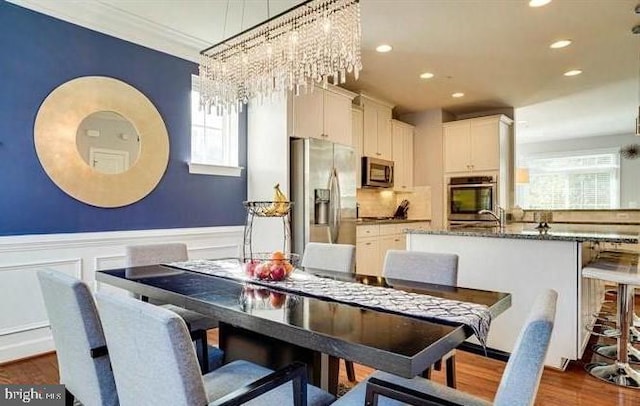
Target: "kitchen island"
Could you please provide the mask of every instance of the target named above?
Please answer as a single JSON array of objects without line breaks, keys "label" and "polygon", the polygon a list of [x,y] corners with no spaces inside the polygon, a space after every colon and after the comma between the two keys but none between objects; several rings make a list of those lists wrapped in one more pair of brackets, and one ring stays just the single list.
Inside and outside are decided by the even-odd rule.
[{"label": "kitchen island", "polygon": [[536,296],[544,289],[551,288],[559,293],[555,325],[545,365],[563,370],[569,361],[578,359],[582,356],[590,335],[584,326],[593,322],[592,314],[599,310],[604,293],[603,283],[596,280],[581,278],[581,269],[597,252],[601,243],[628,244],[638,244],[638,235],[577,231],[554,226],[545,233],[524,224],[502,230],[495,228],[470,228],[434,230],[413,230],[407,227],[407,250],[459,254],[458,284],[462,287],[500,291],[512,293],[512,308],[492,323],[488,343],[489,348],[510,353],[513,349],[516,339]]}]

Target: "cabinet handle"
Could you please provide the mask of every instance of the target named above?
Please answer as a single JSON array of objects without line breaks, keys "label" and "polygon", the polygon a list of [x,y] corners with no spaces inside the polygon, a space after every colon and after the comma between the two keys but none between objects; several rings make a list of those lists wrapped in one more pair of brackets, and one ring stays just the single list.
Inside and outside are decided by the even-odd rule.
[{"label": "cabinet handle", "polygon": [[372,243],[369,242],[365,243],[365,245],[372,245],[370,244]]},{"label": "cabinet handle", "polygon": [[376,155],[379,156],[382,154],[377,152],[376,151]]}]

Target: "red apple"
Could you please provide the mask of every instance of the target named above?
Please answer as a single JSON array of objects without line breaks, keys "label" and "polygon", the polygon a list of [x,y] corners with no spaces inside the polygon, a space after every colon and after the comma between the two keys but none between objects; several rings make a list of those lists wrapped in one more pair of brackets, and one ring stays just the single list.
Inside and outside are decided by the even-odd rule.
[{"label": "red apple", "polygon": [[269,278],[270,272],[269,266],[263,263],[261,263],[256,266],[254,270],[254,277],[258,278],[259,279],[265,279]]},{"label": "red apple", "polygon": [[286,277],[287,273],[285,268],[283,264],[275,264],[271,266],[270,271],[270,278],[275,281],[280,281],[284,279]]},{"label": "red apple", "polygon": [[255,273],[255,269],[259,264],[260,262],[256,260],[250,260],[250,261],[244,264],[244,269],[246,273],[249,277],[254,277]]}]

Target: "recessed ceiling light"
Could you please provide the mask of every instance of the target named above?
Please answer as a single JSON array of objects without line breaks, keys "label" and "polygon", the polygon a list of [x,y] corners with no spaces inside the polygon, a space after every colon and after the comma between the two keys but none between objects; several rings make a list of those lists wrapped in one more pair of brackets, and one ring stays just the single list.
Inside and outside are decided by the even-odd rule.
[{"label": "recessed ceiling light", "polygon": [[555,42],[550,45],[550,48],[557,49],[563,48],[569,46],[572,42],[573,41],[566,39],[568,40],[560,40]]},{"label": "recessed ceiling light", "polygon": [[429,72],[425,72],[421,74],[420,73],[420,78],[423,79],[429,79],[434,77],[434,74]]},{"label": "recessed ceiling light", "polygon": [[376,47],[376,51],[380,53],[384,53],[389,52],[392,50],[392,46],[391,46],[387,44],[383,44]]},{"label": "recessed ceiling light", "polygon": [[454,98],[460,98],[464,96],[464,93],[460,92],[457,92],[450,95]]},{"label": "recessed ceiling light", "polygon": [[550,3],[552,1],[550,0],[530,0],[529,2],[529,6],[532,7],[541,7],[546,5]]},{"label": "recessed ceiling light", "polygon": [[583,72],[580,70],[571,70],[564,73],[564,76],[576,76],[581,74]]}]

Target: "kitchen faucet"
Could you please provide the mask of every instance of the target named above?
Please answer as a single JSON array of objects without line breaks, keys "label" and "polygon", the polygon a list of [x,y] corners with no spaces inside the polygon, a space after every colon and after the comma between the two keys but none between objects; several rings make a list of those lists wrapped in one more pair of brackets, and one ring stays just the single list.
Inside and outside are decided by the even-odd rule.
[{"label": "kitchen faucet", "polygon": [[497,214],[493,211],[485,209],[479,211],[478,214],[483,215],[483,214],[487,214],[493,217],[496,222],[497,222],[500,229],[503,230],[505,226],[506,222],[506,211],[502,208],[498,206],[496,206],[496,211],[499,213]]}]

